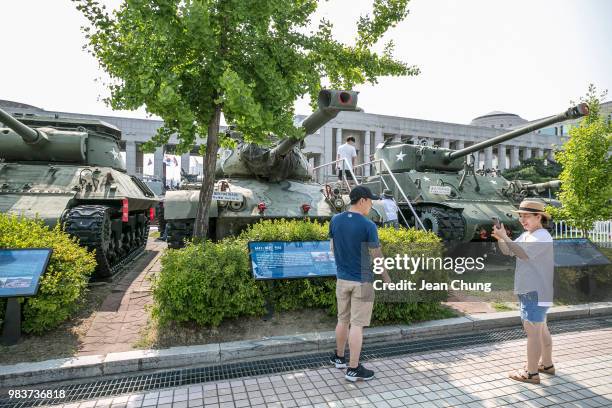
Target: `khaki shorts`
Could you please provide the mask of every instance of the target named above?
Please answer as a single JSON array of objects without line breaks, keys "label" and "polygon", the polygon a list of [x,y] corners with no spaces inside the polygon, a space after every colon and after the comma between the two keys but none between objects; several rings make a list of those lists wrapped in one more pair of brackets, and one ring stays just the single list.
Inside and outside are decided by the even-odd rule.
[{"label": "khaki shorts", "polygon": [[361,327],[369,326],[373,308],[374,295],[373,284],[365,281],[365,283],[339,279],[338,278],[336,288],[336,293],[338,313],[338,321],[343,323]]}]

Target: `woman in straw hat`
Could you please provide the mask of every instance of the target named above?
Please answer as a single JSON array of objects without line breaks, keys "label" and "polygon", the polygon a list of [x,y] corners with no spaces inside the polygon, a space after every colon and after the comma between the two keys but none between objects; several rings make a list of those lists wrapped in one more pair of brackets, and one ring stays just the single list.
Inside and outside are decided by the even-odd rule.
[{"label": "woman in straw hat", "polygon": [[544,203],[531,200],[524,200],[515,212],[519,214],[519,220],[525,231],[514,242],[509,238],[503,225],[499,227],[494,226],[493,235],[498,241],[500,249],[504,254],[516,257],[515,280],[514,292],[518,295],[522,320],[524,329],[527,334],[527,364],[524,369],[514,371],[509,374],[509,378],[522,382],[540,384],[539,372],[554,375],[555,369],[552,360],[552,339],[546,321],[546,315],[548,308],[552,306],[554,265],[552,235],[543,227],[550,219],[550,215],[546,213]]}]

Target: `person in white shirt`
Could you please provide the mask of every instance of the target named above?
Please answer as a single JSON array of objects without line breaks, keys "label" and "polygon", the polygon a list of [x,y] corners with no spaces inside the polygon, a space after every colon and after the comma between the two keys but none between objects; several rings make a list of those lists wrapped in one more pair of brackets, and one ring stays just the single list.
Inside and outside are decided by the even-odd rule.
[{"label": "person in white shirt", "polygon": [[551,235],[544,227],[550,220],[550,215],[545,212],[545,204],[539,201],[525,200],[520,204],[518,212],[520,222],[525,230],[516,240],[512,241],[508,236],[503,224],[499,227],[493,226],[493,237],[497,239],[502,253],[516,257],[515,278],[514,292],[518,295],[523,326],[527,334],[527,363],[526,368],[509,373],[509,378],[517,381],[540,384],[539,372],[555,375],[555,370],[552,360],[552,340],[546,321],[546,314],[553,301],[553,287],[554,265],[553,240]]},{"label": "person in white shirt", "polygon": [[343,178],[343,174],[342,170],[344,170],[344,177],[348,180],[350,185],[353,178],[351,172],[355,164],[355,159],[357,156],[357,152],[355,146],[355,138],[351,136],[347,137],[346,142],[338,147],[336,160],[344,160],[337,163],[338,173],[338,179],[341,181]]},{"label": "person in white shirt", "polygon": [[397,230],[399,229],[398,214],[399,209],[394,199],[393,192],[389,189],[385,189],[383,192],[383,197],[382,202],[386,216],[386,220],[383,225],[386,226],[393,226]]}]

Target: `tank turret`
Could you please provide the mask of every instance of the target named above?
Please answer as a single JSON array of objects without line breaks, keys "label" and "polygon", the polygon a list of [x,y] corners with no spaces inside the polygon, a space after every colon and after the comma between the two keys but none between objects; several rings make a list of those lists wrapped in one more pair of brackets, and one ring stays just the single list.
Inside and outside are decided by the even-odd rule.
[{"label": "tank turret", "polygon": [[[240,142],[237,148],[223,150],[217,163],[216,178],[226,177],[237,178],[258,178],[273,182],[287,179],[306,180],[310,179],[307,160],[298,147],[304,139],[296,138],[288,138],[281,141],[271,148]],[[318,110],[305,119],[302,123],[303,135],[305,136],[313,133],[335,117],[342,111],[358,111],[357,104],[357,92],[330,90],[322,90],[318,97]],[[232,136],[239,138],[238,133]]]},{"label": "tank turret", "polygon": [[0,132],[0,158],[6,161],[67,163],[109,167],[122,171],[126,171],[126,165],[120,153],[121,149],[119,143],[121,136],[121,131],[112,125],[101,121],[71,118],[33,117],[25,117],[18,119],[0,109],[0,122],[7,127]]},{"label": "tank turret", "polygon": [[434,170],[438,171],[457,172],[463,169],[466,156],[488,147],[497,145],[506,141],[545,127],[557,122],[578,118],[588,114],[588,108],[586,104],[580,104],[558,115],[552,116],[529,124],[525,126],[459,150],[454,150],[429,146],[422,146],[406,144],[391,140],[385,143],[375,154],[375,159],[385,159],[393,172],[400,172],[413,170],[420,171]]},{"label": "tank turret", "polygon": [[0,109],[0,121],[4,126],[0,127],[0,212],[41,219],[51,227],[60,222],[66,232],[79,239],[80,244],[96,251],[97,275],[103,278],[112,275],[133,258],[144,251],[148,236],[149,222],[154,216],[154,208],[158,201],[157,197],[140,179],[127,174],[120,147],[121,131],[112,125],[96,120],[71,118],[24,116],[14,117]]}]

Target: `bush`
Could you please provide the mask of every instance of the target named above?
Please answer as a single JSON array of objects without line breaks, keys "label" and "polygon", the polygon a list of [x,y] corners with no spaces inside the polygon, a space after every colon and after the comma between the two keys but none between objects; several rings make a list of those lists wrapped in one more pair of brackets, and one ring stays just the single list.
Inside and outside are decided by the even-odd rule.
[{"label": "bush", "polygon": [[[199,324],[217,326],[223,319],[249,315],[263,315],[266,300],[271,300],[278,311],[294,310],[304,308],[325,308],[332,314],[336,314],[335,278],[323,278],[267,281],[254,281],[250,270],[247,248],[248,241],[306,241],[327,240],[329,225],[303,220],[265,220],[249,227],[236,238],[229,238],[217,243],[188,244],[185,248],[178,250],[168,250],[162,259],[162,270],[154,282],[153,296],[155,301],[153,312],[162,325],[171,321],[185,322],[194,321]],[[376,323],[407,322],[446,317],[452,314],[442,307],[439,302],[447,294],[438,292],[425,295],[423,302],[387,301],[382,297],[376,301],[373,313],[373,319]],[[408,229],[379,228],[379,236],[385,257],[406,253],[413,254],[418,249],[413,246],[417,243],[427,243],[426,255],[441,254],[442,246],[436,234]],[[390,271],[393,282],[406,278],[406,271]],[[429,281],[445,279],[442,275],[429,271],[427,277]],[[410,277],[414,280],[420,280],[425,276],[420,272]]]},{"label": "bush", "polygon": [[[77,241],[66,233],[62,231],[59,224],[51,229],[40,220],[23,218],[14,215],[0,214],[0,248],[52,248],[53,250],[46,273],[41,278],[38,294],[33,297],[20,298],[23,316],[22,326],[23,332],[38,334],[56,327],[70,316],[77,308],[87,289],[87,283],[96,266],[94,255],[78,245]],[[5,309],[4,302],[0,306],[0,314],[4,314]]]},{"label": "bush", "polygon": [[161,259],[162,269],[154,281],[153,288],[154,305],[152,313],[162,325],[174,321],[181,322],[194,321],[199,324],[217,326],[224,319],[247,315],[261,315],[264,310],[264,298],[256,283],[250,275],[247,250],[243,243],[226,240],[218,243],[207,242],[203,243],[188,243],[185,248],[178,250],[168,250]]}]

